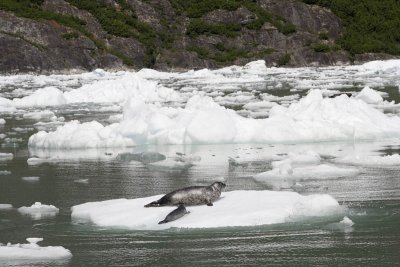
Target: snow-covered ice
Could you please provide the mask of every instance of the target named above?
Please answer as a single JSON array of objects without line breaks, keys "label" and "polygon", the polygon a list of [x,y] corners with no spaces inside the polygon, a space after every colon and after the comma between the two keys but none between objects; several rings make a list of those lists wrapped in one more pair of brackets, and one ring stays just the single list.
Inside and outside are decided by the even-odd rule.
[{"label": "snow-covered ice", "polygon": [[15,244],[7,243],[6,245],[0,244],[0,260],[36,260],[67,259],[73,257],[70,251],[61,246],[49,246],[43,247],[36,244],[44,239],[42,238],[26,238],[29,243],[23,244]]},{"label": "snow-covered ice", "polygon": [[173,227],[184,228],[208,228],[238,226],[252,226],[284,223],[302,220],[308,217],[320,217],[341,214],[343,209],[334,198],[326,194],[303,196],[294,192],[256,191],[240,191],[223,192],[221,197],[212,207],[206,206],[192,206],[186,207],[190,214],[178,220],[161,225],[157,223],[176,207],[144,208],[144,205],[161,197],[161,195],[135,199],[119,199],[86,203],[72,207],[72,219],[76,222],[93,223],[102,227],[122,228],[140,230],[159,230]]},{"label": "snow-covered ice", "polygon": [[35,202],[32,206],[28,207],[24,206],[17,209],[19,213],[20,213],[24,215],[28,215],[34,219],[37,220],[44,218],[49,218],[54,217],[59,213],[59,209],[53,205],[49,205],[43,204],[40,202]]}]

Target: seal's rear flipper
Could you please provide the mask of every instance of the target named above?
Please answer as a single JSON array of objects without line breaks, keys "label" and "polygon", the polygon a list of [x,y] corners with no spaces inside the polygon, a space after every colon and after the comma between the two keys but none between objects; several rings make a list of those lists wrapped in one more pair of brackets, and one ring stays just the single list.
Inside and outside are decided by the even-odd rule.
[{"label": "seal's rear flipper", "polygon": [[161,205],[157,202],[159,201],[154,201],[150,203],[145,205],[144,207],[158,207]]}]

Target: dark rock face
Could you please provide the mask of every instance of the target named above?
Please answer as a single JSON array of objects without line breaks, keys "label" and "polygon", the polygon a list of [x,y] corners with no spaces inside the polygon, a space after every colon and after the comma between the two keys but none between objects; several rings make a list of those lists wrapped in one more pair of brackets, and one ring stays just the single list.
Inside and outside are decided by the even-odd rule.
[{"label": "dark rock face", "polygon": [[62,35],[67,33],[71,30],[54,22],[39,22],[28,19],[19,18],[11,13],[0,11],[0,71],[9,73],[26,72],[41,72],[62,71],[74,69],[83,70],[89,70],[97,68],[123,68],[122,62],[116,57],[98,50],[91,40],[83,36],[69,40],[64,39]]},{"label": "dark rock face", "polygon": [[[296,26],[296,32],[283,34],[273,24],[266,22],[258,29],[253,29],[246,26],[258,19],[256,14],[243,6],[233,11],[217,9],[207,13],[199,19],[209,24],[233,24],[240,25],[240,30],[233,36],[223,34],[207,33],[191,36],[186,33],[191,20],[185,13],[177,13],[169,0],[126,0],[127,4],[140,22],[150,27],[156,34],[152,49],[142,40],[132,37],[119,37],[107,32],[99,21],[88,11],[79,9],[64,0],[44,0],[41,9],[59,14],[72,16],[84,21],[86,30],[90,35],[71,29],[52,20],[34,20],[17,16],[11,12],[0,11],[0,73],[35,72],[47,73],[73,70],[92,70],[96,68],[115,69],[129,68],[125,64],[128,59],[134,69],[148,67],[163,70],[181,70],[205,68],[215,68],[235,64],[241,65],[253,60],[264,59],[268,66],[284,65],[291,66],[309,66],[347,64],[354,60],[358,62],[373,59],[388,58],[392,56],[381,54],[359,55],[352,59],[348,53],[339,49],[330,49],[318,52],[313,45],[317,44],[334,48],[335,41],[343,31],[341,21],[329,10],[318,6],[308,5],[295,0],[260,0],[254,1],[258,6],[280,17]],[[103,2],[117,10],[121,9],[117,1],[108,0]],[[149,53],[152,59],[149,67]],[[324,38],[320,39],[323,32]]]}]

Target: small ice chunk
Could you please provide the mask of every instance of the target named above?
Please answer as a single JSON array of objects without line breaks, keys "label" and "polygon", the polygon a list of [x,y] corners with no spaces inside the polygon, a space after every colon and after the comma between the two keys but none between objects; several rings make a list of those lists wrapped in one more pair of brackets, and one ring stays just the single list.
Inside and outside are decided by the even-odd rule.
[{"label": "small ice chunk", "polygon": [[77,179],[73,181],[75,182],[73,183],[82,184],[88,184],[89,183],[89,179]]},{"label": "small ice chunk", "polygon": [[24,177],[20,178],[24,181],[29,182],[36,182],[40,181],[40,177],[32,176],[26,176],[28,177]]},{"label": "small ice chunk", "polygon": [[24,114],[23,117],[25,119],[35,120],[40,121],[38,120],[47,121],[56,121],[57,119],[57,118],[53,112],[49,110],[42,110],[44,111],[39,111],[27,113]]},{"label": "small ice chunk", "polygon": [[39,242],[43,241],[43,238],[26,238],[27,241],[32,244],[37,244]]},{"label": "small ice chunk", "polygon": [[28,158],[27,162],[29,166],[30,165],[40,165],[40,164],[56,162],[56,159],[50,158],[40,158],[34,157],[32,158]]},{"label": "small ice chunk", "polygon": [[67,249],[61,246],[52,246],[42,247],[36,244],[44,239],[42,238],[27,238],[28,244],[13,244],[9,243],[5,245],[0,244],[0,260],[10,260],[14,261],[23,260],[43,260],[66,259],[71,258],[72,256],[71,252]]},{"label": "small ice chunk", "polygon": [[5,161],[12,160],[14,156],[13,155],[12,153],[0,153],[0,161]]},{"label": "small ice chunk", "polygon": [[383,102],[383,99],[381,95],[376,91],[366,86],[366,87],[362,89],[362,91],[355,97],[358,99],[360,99],[369,104],[377,104]]},{"label": "small ice chunk", "polygon": [[12,204],[0,204],[0,210],[8,210],[13,208]]},{"label": "small ice chunk", "polygon": [[341,224],[345,226],[350,227],[354,225],[354,222],[346,216],[345,216],[342,221],[338,222]]},{"label": "small ice chunk", "polygon": [[18,212],[22,214],[31,216],[33,219],[38,220],[44,218],[54,217],[59,213],[59,209],[56,207],[52,205],[47,205],[43,204],[40,202],[35,202],[32,206],[28,207],[25,206],[18,208]]},{"label": "small ice chunk", "polygon": [[4,170],[2,171],[0,171],[0,175],[9,175],[12,173],[10,171]]},{"label": "small ice chunk", "polygon": [[2,118],[0,118],[0,125],[2,125],[6,123],[6,121]]}]

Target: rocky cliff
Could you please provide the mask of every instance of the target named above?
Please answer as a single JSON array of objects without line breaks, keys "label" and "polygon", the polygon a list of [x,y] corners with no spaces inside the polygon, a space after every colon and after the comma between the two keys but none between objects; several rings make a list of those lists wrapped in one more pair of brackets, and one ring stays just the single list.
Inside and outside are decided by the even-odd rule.
[{"label": "rocky cliff", "polygon": [[[342,21],[328,9],[294,0],[248,0],[228,1],[216,0],[212,1],[174,0],[51,0],[19,1],[5,0],[0,5],[0,72],[14,73],[19,72],[47,72],[76,70],[141,68],[146,67],[164,70],[179,70],[205,68],[215,68],[235,64],[243,64],[256,59],[264,59],[269,66],[283,65],[292,66],[311,66],[349,63],[357,59],[335,43],[343,31]],[[365,55],[357,56],[361,60],[390,57],[383,54]]]}]

